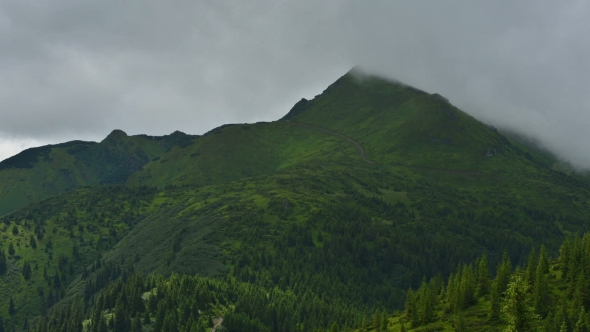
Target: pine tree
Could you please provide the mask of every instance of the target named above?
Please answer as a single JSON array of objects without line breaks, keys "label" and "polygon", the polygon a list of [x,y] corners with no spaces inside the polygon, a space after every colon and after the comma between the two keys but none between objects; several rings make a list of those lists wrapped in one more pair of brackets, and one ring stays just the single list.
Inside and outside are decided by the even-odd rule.
[{"label": "pine tree", "polygon": [[545,273],[546,269],[544,265],[543,259],[544,258],[540,257],[539,262],[536,269],[535,276],[535,280],[533,290],[533,305],[537,314],[544,318],[548,314],[551,300],[548,279]]},{"label": "pine tree", "polygon": [[12,315],[16,313],[16,310],[14,301],[12,297],[13,296],[10,296],[9,301],[9,307],[8,311],[10,315]]},{"label": "pine tree", "polygon": [[490,311],[488,315],[488,319],[490,322],[494,322],[499,320],[500,316],[500,295],[497,282],[494,282],[492,285],[490,300]]},{"label": "pine tree", "polygon": [[477,300],[475,296],[476,287],[476,282],[475,277],[473,273],[473,269],[471,265],[468,265],[463,268],[463,272],[461,276],[461,284],[460,288],[462,295],[462,309],[464,309],[475,304],[476,304]]},{"label": "pine tree", "polygon": [[78,259],[79,257],[79,248],[77,244],[78,243],[74,243],[72,250],[72,257],[75,257],[73,258]]},{"label": "pine tree", "polygon": [[487,256],[483,255],[479,260],[477,264],[477,282],[476,297],[480,297],[484,296],[488,294],[490,290],[490,274],[488,264]]},{"label": "pine tree", "polygon": [[540,251],[539,257],[539,261],[538,265],[542,265],[542,269],[545,274],[549,273],[549,260],[548,255],[546,249],[544,245],[542,245]]},{"label": "pine tree", "polygon": [[578,320],[577,321],[574,328],[573,332],[585,332],[587,331],[586,318],[585,311],[583,306],[581,306],[579,310]]},{"label": "pine tree", "polygon": [[374,325],[376,330],[379,331],[379,330],[381,326],[381,313],[378,309],[374,315],[373,320],[373,325]]},{"label": "pine tree", "polygon": [[410,289],[407,294],[407,298],[405,306],[405,316],[410,322],[411,327],[414,327],[419,325],[419,320],[417,307],[417,303],[415,294],[412,289]]},{"label": "pine tree", "polygon": [[588,300],[589,296],[587,278],[586,280],[585,274],[582,270],[577,277],[577,281],[576,281],[574,290],[573,299],[573,307],[578,308],[581,306],[586,306],[589,302]]},{"label": "pine tree", "polygon": [[6,256],[3,250],[0,250],[0,275],[2,275],[6,273],[7,269]]},{"label": "pine tree", "polygon": [[[425,324],[429,323],[434,320],[434,309],[433,296],[430,285],[423,279],[420,289],[418,291],[417,309],[418,311],[418,320],[419,324]],[[380,325],[375,324],[378,328]]]},{"label": "pine tree", "polygon": [[509,283],[506,293],[506,303],[502,311],[507,315],[508,326],[504,332],[515,332],[522,331],[533,332],[540,331],[541,324],[540,317],[534,313],[534,309],[528,303],[528,294],[529,286],[523,278],[517,275],[514,280]]},{"label": "pine tree", "polygon": [[530,285],[532,290],[534,285],[536,268],[536,258],[535,251],[534,249],[530,252],[529,256],[525,274],[526,278],[526,282]]},{"label": "pine tree", "polygon": [[144,314],[143,315],[143,325],[149,325],[151,324],[151,320],[150,315],[148,310],[145,310]]},{"label": "pine tree", "polygon": [[498,267],[497,271],[496,280],[498,288],[498,292],[500,295],[504,293],[510,280],[510,276],[512,271],[512,266],[507,252],[504,252],[502,261]]},{"label": "pine tree", "polygon": [[388,331],[389,321],[388,316],[386,312],[387,311],[382,311],[382,316],[380,330],[381,332],[385,332]]},{"label": "pine tree", "polygon": [[15,237],[16,236],[19,234],[19,230],[16,224],[15,224],[12,229],[12,233]]},{"label": "pine tree", "polygon": [[127,314],[122,305],[118,305],[115,310],[115,314],[114,331],[117,332],[127,332],[130,330],[131,326],[130,319]]},{"label": "pine tree", "polygon": [[96,332],[109,332],[108,329],[107,323],[101,311],[100,316],[97,325]]},{"label": "pine tree", "polygon": [[35,239],[33,235],[31,235],[30,238],[30,246],[34,249],[38,248],[37,247],[37,244]]},{"label": "pine tree", "polygon": [[466,325],[465,327],[465,322],[464,318],[462,314],[458,314],[455,320],[455,332],[466,332],[467,330]]},{"label": "pine tree", "polygon": [[333,322],[332,326],[331,324],[330,332],[339,332],[340,330],[337,323],[335,322]]},{"label": "pine tree", "polygon": [[444,308],[444,313],[449,313],[453,312],[456,308],[456,295],[457,289],[455,281],[455,275],[451,273],[448,280],[445,296],[446,304]]},{"label": "pine tree", "polygon": [[176,312],[175,310],[173,311],[167,315],[164,321],[163,331],[178,332],[178,324],[177,319]]},{"label": "pine tree", "polygon": [[13,256],[15,254],[15,250],[13,245],[11,241],[9,244],[8,252],[10,256]]},{"label": "pine tree", "polygon": [[142,326],[141,319],[139,315],[136,315],[133,320],[132,327],[132,332],[141,332],[143,331]]},{"label": "pine tree", "polygon": [[23,267],[22,274],[25,280],[29,280],[31,276],[32,271],[29,263],[25,260]]}]

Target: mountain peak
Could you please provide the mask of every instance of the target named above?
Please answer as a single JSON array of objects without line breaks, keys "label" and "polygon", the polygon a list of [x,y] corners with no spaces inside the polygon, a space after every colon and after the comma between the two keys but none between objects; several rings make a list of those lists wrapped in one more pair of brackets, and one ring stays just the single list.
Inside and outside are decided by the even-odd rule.
[{"label": "mountain peak", "polygon": [[123,131],[119,129],[116,129],[112,131],[103,141],[112,140],[120,140],[128,137],[128,135]]}]

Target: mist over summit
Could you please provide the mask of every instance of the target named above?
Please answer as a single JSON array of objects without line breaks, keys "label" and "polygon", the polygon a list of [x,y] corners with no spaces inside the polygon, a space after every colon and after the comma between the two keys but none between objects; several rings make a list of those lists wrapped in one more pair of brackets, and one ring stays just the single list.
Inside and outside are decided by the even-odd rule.
[{"label": "mist over summit", "polygon": [[64,1],[33,7],[16,2],[3,7],[0,23],[5,33],[1,40],[0,67],[4,74],[0,81],[2,106],[0,128],[1,143],[0,158],[4,159],[21,148],[19,142],[25,142],[27,147],[77,139],[100,141],[114,128],[122,128],[131,135],[144,133],[163,135],[177,130],[198,135],[226,123],[248,123],[278,119],[302,97],[310,99],[356,63],[369,71],[446,97],[455,105],[483,121],[498,127],[507,127],[535,138],[564,159],[584,168],[589,165],[588,136],[588,63],[589,46],[584,43],[588,28],[588,6],[579,1],[515,3],[505,0],[488,3],[453,1],[361,4],[346,0],[283,2],[271,5],[261,0],[241,4],[199,2],[174,6],[151,1],[121,8],[117,2],[105,1],[87,8]]}]

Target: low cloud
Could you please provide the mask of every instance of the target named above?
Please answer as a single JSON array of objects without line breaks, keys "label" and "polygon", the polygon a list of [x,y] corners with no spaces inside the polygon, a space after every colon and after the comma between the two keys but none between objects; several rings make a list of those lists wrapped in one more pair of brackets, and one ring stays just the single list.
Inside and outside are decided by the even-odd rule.
[{"label": "low cloud", "polygon": [[10,153],[5,146],[18,142],[53,142],[71,139],[101,139],[116,127],[132,134],[144,133],[158,135],[178,130],[198,134],[224,123],[266,121],[281,118],[300,97],[313,97],[353,66],[358,65],[380,75],[394,78],[426,91],[439,93],[467,112],[488,123],[517,130],[533,137],[562,158],[582,167],[590,168],[590,137],[589,62],[590,44],[584,42],[590,28],[588,3],[581,1],[511,1],[477,2],[464,0],[416,1],[409,2],[333,0],[321,1],[179,1],[165,2],[149,0],[140,2],[55,0],[35,2],[0,0],[0,142],[0,159]]}]

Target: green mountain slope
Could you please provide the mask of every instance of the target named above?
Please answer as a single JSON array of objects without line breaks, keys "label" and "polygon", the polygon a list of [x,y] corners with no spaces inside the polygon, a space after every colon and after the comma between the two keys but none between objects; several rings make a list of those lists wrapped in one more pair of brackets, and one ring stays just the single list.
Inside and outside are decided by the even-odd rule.
[{"label": "green mountain slope", "polygon": [[351,138],[363,146],[369,159],[380,163],[404,165],[438,169],[451,169],[464,171],[509,174],[513,172],[521,172],[532,166],[508,140],[487,126],[461,111],[437,94],[431,95],[410,87],[375,77],[358,77],[351,72],[339,79],[320,95],[310,101],[303,100],[283,119],[317,126],[334,131]]},{"label": "green mountain slope", "polygon": [[193,144],[163,154],[160,160],[149,163],[143,170],[132,175],[127,184],[132,185],[204,185],[227,182],[249,177],[290,170],[302,166],[309,167],[313,165],[340,165],[347,164],[361,159],[353,146],[339,138],[331,136],[313,129],[297,126],[283,122],[242,125],[228,125],[217,128],[195,140]]},{"label": "green mountain slope", "polygon": [[143,135],[133,136],[127,136],[123,131],[115,130],[100,143],[76,141],[60,144],[28,149],[0,163],[0,215],[13,211],[30,203],[39,201],[45,198],[67,192],[78,186],[124,183],[131,174],[139,170],[154,158],[176,146],[183,146],[189,143],[195,137],[178,132],[162,137],[152,137]]},{"label": "green mountain slope", "polygon": [[[81,188],[21,209],[6,216],[0,247],[7,253],[11,242],[15,252],[6,257],[11,272],[0,277],[4,298],[15,298],[16,312],[9,313],[10,302],[0,303],[0,314],[18,326],[47,310],[66,307],[77,295],[90,307],[98,297],[98,292],[110,282],[133,272],[145,277],[152,273],[165,276],[176,273],[231,280],[236,283],[305,299],[316,297],[366,314],[382,307],[390,311],[403,307],[408,287],[418,287],[423,277],[447,276],[463,263],[470,263],[485,252],[494,266],[506,251],[513,262],[523,262],[531,248],[545,244],[550,253],[556,253],[566,235],[588,231],[590,193],[588,183],[553,169],[546,158],[511,141],[438,97],[398,83],[372,77],[358,78],[349,72],[311,101],[302,100],[281,120],[269,123],[223,126],[197,138],[186,136],[165,147],[166,140],[115,132],[101,143],[69,143],[76,147],[52,147],[47,159],[36,154],[31,168],[11,168],[0,172],[21,172],[24,185],[13,190],[20,193],[43,188],[43,177],[64,165],[78,165],[74,179],[89,173],[87,183],[103,186]],[[24,279],[25,262],[48,269],[48,278],[33,268],[31,281]],[[32,236],[42,244],[43,253],[29,248]],[[47,249],[47,236],[38,239],[39,228],[51,235],[53,247]],[[73,259],[74,242],[83,254]],[[68,264],[55,258],[57,254],[65,253]],[[24,232],[14,235],[11,230],[15,224]],[[270,331],[285,331],[284,327],[273,326]],[[110,183],[120,183],[122,187],[104,186]],[[59,287],[52,279],[59,273]]]}]

